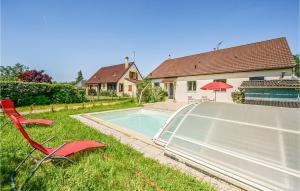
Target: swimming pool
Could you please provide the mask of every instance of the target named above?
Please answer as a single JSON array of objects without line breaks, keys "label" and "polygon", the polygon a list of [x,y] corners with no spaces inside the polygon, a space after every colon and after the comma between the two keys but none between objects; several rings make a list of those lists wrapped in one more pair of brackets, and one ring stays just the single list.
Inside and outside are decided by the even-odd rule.
[{"label": "swimming pool", "polygon": [[90,115],[99,119],[103,120],[121,127],[127,129],[132,130],[136,132],[144,135],[152,139],[159,130],[165,123],[170,116],[171,116],[172,112],[152,110],[146,109],[133,109],[131,110],[117,111],[98,113],[92,114]]}]

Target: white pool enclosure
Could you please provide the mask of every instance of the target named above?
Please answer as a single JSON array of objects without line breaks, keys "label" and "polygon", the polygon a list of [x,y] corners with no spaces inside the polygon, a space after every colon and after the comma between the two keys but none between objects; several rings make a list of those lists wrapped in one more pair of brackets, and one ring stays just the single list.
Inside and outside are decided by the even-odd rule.
[{"label": "white pool enclosure", "polygon": [[208,172],[247,189],[272,190],[300,190],[300,144],[299,109],[249,105],[241,104],[213,103],[208,103],[195,104],[189,105],[179,110],[168,120],[166,124],[155,137],[155,143],[165,146],[165,150],[166,154],[176,158],[190,165]]}]

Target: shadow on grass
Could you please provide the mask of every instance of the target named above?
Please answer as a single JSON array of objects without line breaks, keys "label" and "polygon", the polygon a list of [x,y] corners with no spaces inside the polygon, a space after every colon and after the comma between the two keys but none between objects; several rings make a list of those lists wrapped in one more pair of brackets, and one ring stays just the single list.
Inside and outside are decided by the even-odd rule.
[{"label": "shadow on grass", "polygon": [[[98,148],[94,149],[88,150],[76,153],[68,157],[70,159],[75,162],[72,163],[65,159],[49,159],[43,162],[43,163],[36,172],[35,174],[25,186],[23,190],[25,189],[34,190],[45,190],[46,186],[44,179],[48,179],[53,177],[44,177],[40,175],[41,173],[44,174],[48,171],[52,171],[51,168],[60,168],[63,170],[67,170],[67,168],[74,165],[78,165],[81,161],[88,157],[89,154],[100,154],[99,157],[105,152],[105,148]],[[1,181],[0,190],[10,190],[10,176],[16,167],[27,155],[23,153],[19,154],[16,152],[9,152],[5,157],[1,157],[1,161],[9,165],[1,165],[0,169],[1,175]],[[25,179],[36,166],[37,162],[42,159],[45,155],[40,155],[39,151],[35,151],[35,154],[33,158],[29,158],[22,166],[15,178],[15,181],[18,187],[20,183],[22,183]],[[10,161],[9,163],[6,161]],[[39,174],[38,176],[35,175]]]}]

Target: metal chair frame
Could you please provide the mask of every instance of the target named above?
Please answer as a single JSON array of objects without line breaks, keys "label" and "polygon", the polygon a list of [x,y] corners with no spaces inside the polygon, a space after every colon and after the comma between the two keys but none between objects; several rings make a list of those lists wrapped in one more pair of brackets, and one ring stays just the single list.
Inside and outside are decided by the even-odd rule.
[{"label": "metal chair frame", "polygon": [[[26,178],[20,185],[18,189],[17,187],[14,180],[18,172],[21,167],[26,161],[29,157],[32,157],[33,152],[38,149],[35,149],[37,148],[32,149],[27,155],[17,166],[13,171],[10,176],[10,180],[11,186],[14,191],[21,191],[25,184],[32,178],[35,173],[39,168],[42,164],[43,162],[49,159],[51,160],[62,159],[66,160],[71,163],[74,164],[75,162],[67,157],[63,156],[52,156],[53,154],[63,147],[66,143],[64,143],[62,144],[50,153],[37,162],[37,164],[36,166],[30,173]],[[54,135],[53,137],[51,137],[42,143],[41,145],[43,145],[54,139]]]}]

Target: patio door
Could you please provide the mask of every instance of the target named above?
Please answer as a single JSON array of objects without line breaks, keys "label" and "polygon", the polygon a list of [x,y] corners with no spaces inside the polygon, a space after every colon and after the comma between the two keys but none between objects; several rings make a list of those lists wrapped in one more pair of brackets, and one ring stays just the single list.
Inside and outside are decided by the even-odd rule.
[{"label": "patio door", "polygon": [[169,99],[174,99],[174,84],[173,83],[169,83],[169,87],[168,96]]}]

